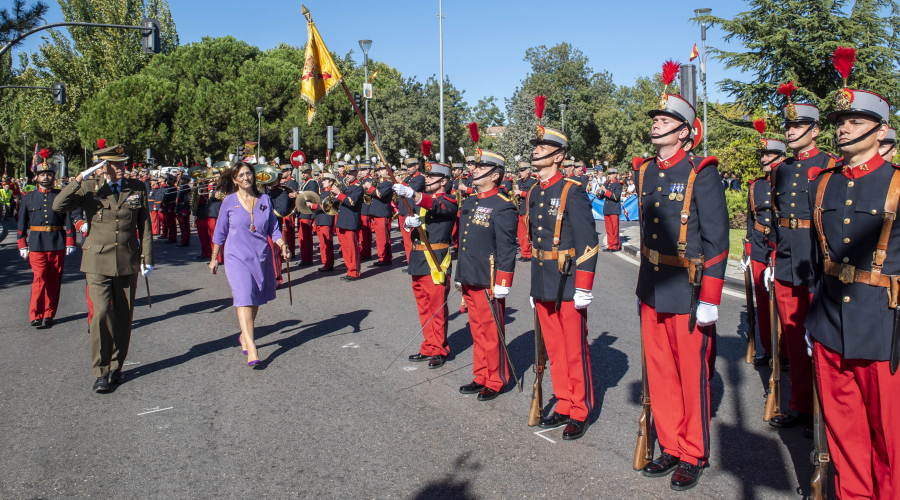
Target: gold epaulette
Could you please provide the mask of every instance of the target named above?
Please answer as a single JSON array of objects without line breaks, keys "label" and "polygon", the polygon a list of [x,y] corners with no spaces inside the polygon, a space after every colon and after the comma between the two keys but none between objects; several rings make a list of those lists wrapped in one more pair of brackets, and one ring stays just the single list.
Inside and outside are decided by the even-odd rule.
[{"label": "gold epaulette", "polygon": [[497,196],[503,200],[507,202],[510,202],[510,199],[504,195],[500,193],[497,193]]},{"label": "gold epaulette", "polygon": [[565,178],[564,180],[571,183],[575,184],[579,186],[582,186],[582,183],[578,181],[569,178]]}]

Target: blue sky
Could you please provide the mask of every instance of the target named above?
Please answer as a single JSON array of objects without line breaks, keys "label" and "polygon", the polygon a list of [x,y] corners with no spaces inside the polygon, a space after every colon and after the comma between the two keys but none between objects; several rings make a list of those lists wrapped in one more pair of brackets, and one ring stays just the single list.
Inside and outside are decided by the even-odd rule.
[{"label": "blue sky", "polygon": [[[748,8],[746,2],[738,0],[699,0],[692,2],[661,0],[543,0],[444,0],[444,72],[458,88],[465,90],[465,97],[470,106],[486,95],[501,99],[509,97],[530,69],[523,59],[526,48],[541,45],[549,46],[566,41],[586,53],[595,71],[609,70],[616,84],[630,85],[636,77],[656,73],[665,59],[674,58],[686,63],[694,42],[700,46],[700,28],[688,21],[696,7],[712,7],[714,15],[729,18]],[[352,50],[359,61],[363,57],[357,41],[366,38],[374,40],[369,57],[387,62],[407,76],[417,76],[421,81],[439,72],[438,47],[438,0],[301,0],[309,8],[329,49],[341,54]],[[300,10],[300,0],[169,0],[182,45],[205,38],[231,35],[267,50],[281,42],[299,46],[306,41],[306,24]],[[718,91],[715,83],[725,77],[742,78],[737,70],[724,71],[718,61],[709,61],[709,99],[728,101],[728,96]],[[723,47],[722,32],[716,29],[707,30],[707,45]],[[57,2],[50,0],[51,10],[47,22],[63,20]],[[35,50],[40,42],[37,34],[24,44],[24,50]]]}]

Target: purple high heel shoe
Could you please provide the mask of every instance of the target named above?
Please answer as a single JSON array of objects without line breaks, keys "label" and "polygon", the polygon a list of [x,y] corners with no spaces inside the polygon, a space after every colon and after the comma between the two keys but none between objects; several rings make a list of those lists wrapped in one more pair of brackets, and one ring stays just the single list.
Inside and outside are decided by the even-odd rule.
[{"label": "purple high heel shoe", "polygon": [[257,360],[251,361],[248,362],[248,366],[252,368],[253,367],[257,365],[260,361],[258,358]]}]

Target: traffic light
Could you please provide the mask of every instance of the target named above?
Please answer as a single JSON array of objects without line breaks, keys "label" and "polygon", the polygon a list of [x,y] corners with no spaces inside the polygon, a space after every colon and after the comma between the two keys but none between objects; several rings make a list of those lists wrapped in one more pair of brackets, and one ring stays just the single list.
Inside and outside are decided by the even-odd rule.
[{"label": "traffic light", "polygon": [[356,105],[357,108],[360,108],[362,104],[361,103],[361,96],[359,93],[355,92],[354,93],[354,101]]},{"label": "traffic light", "polygon": [[288,141],[290,145],[292,151],[299,151],[299,127],[295,127],[291,129]]},{"label": "traffic light", "polygon": [[234,163],[236,164],[243,161],[244,160],[245,146],[241,145],[237,147],[237,152]]},{"label": "traffic light", "polygon": [[54,104],[60,105],[64,105],[66,102],[66,88],[65,83],[57,82],[52,85],[52,99]]},{"label": "traffic light", "polygon": [[340,130],[340,126],[334,126],[332,127],[333,131],[333,135],[332,136],[333,140],[333,144],[336,148],[340,142],[340,135],[339,137]]},{"label": "traffic light", "polygon": [[335,144],[333,126],[326,126],[327,145],[326,149],[330,151],[334,149]]},{"label": "traffic light", "polygon": [[141,24],[145,28],[149,28],[151,31],[141,31],[142,39],[142,49],[144,53],[153,54],[159,54],[161,50],[160,45],[160,24],[157,19],[143,18]]}]

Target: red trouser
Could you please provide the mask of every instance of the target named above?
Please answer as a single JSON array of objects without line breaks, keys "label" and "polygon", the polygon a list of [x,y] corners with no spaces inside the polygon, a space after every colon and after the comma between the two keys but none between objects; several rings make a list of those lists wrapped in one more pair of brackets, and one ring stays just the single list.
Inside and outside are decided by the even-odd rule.
[{"label": "red trouser", "polygon": [[412,276],[412,287],[416,302],[420,319],[423,329],[424,340],[421,345],[419,352],[426,356],[442,355],[446,356],[449,352],[449,345],[447,340],[448,314],[447,300],[450,288],[448,279],[444,285],[438,285],[434,283],[431,275]]},{"label": "red trouser", "polygon": [[398,226],[403,240],[403,244],[406,257],[406,262],[408,266],[409,258],[412,246],[411,239],[411,233],[404,230],[404,225],[405,221],[408,216],[404,215],[398,215]]},{"label": "red trouser", "polygon": [[852,499],[862,498],[893,499],[900,497],[900,468],[897,475],[892,475],[892,469],[900,463],[900,435],[896,427],[900,419],[900,375],[891,375],[888,361],[875,361],[843,358],[840,354],[816,342],[814,354],[820,401],[827,426],[827,435],[830,455],[835,467],[835,486],[837,498]]},{"label": "red trouser", "polygon": [[607,237],[607,249],[616,250],[620,249],[619,236],[619,215],[604,215],[605,226]]},{"label": "red trouser", "polygon": [[[765,354],[771,354],[771,318],[769,308],[769,294],[764,284],[763,274],[767,266],[765,263],[759,262],[751,259],[751,271],[753,282],[755,298],[756,302],[757,324],[759,331],[761,344],[764,350]],[[784,340],[783,336],[779,347],[784,348]]]},{"label": "red trouser", "polygon": [[[210,243],[210,248],[212,245],[212,240],[215,230],[217,219],[215,218],[207,218],[207,232]],[[225,242],[220,247],[219,251],[217,255],[217,260],[219,264],[224,264],[224,248]]]},{"label": "red trouser", "polygon": [[57,250],[55,251],[33,251],[29,253],[29,261],[34,274],[31,292],[30,309],[30,320],[54,318],[58,307],[63,266],[65,258],[65,250]]},{"label": "red trouser", "polygon": [[713,327],[696,327],[693,333],[688,332],[689,314],[657,313],[655,309],[643,303],[641,307],[641,322],[654,424],[661,450],[697,466],[705,465],[709,455],[709,363],[711,358]]},{"label": "red trouser", "polygon": [[153,235],[160,235],[160,221],[159,212],[154,210],[150,212],[151,220],[151,230]]},{"label": "red trouser", "polygon": [[517,234],[520,251],[520,256],[525,259],[530,259],[532,255],[532,247],[528,238],[528,229],[526,225],[526,215],[518,215],[518,227]]},{"label": "red trouser", "polygon": [[392,263],[391,237],[391,229],[392,219],[389,217],[370,217],[374,226],[377,252],[379,262]]},{"label": "red trouser", "polygon": [[292,257],[296,254],[295,235],[295,224],[292,216],[289,216],[282,218],[282,232],[283,238],[289,249]]},{"label": "red trouser", "polygon": [[563,301],[558,313],[555,302],[535,300],[536,307],[549,360],[554,393],[558,401],[555,410],[559,413],[584,422],[593,408],[593,389],[589,350],[587,340],[586,310],[576,310],[572,301]]},{"label": "red trouser", "polygon": [[[509,368],[504,351],[500,345],[501,339],[497,330],[495,321],[485,294],[485,288],[462,285],[462,292],[468,309],[469,325],[473,340],[473,366],[474,382],[500,392],[509,382]],[[495,302],[501,325],[505,331],[505,299],[500,299]]]},{"label": "red trouser", "polygon": [[333,269],[334,265],[334,245],[333,238],[334,230],[333,226],[327,226],[315,225],[315,231],[319,241],[320,258],[324,269],[329,270]]},{"label": "red trouser", "polygon": [[[210,219],[202,218],[196,218],[196,227],[201,249],[201,257],[211,257],[211,232],[209,229],[209,223]],[[213,219],[213,228],[215,223],[215,219]]]},{"label": "red trouser", "polygon": [[312,263],[313,247],[313,241],[312,232],[313,220],[311,219],[304,219],[300,218],[299,223],[298,237],[299,243],[299,250],[301,262],[307,264]]},{"label": "red trouser", "polygon": [[175,215],[173,211],[165,211],[165,230],[167,231],[166,235],[169,242],[175,242],[177,230],[175,220]]},{"label": "red trouser", "polygon": [[452,232],[452,236],[453,246],[458,249],[459,245],[458,244],[459,240],[458,235],[459,237],[459,217],[460,213],[458,211],[457,217],[454,223],[454,226]]},{"label": "red trouser", "polygon": [[189,246],[190,242],[190,215],[178,215],[178,223],[180,227],[181,231],[181,239],[180,244],[184,246]]},{"label": "red trouser", "polygon": [[363,215],[361,218],[361,230],[359,236],[359,250],[358,254],[360,259],[370,259],[372,255],[371,249],[372,243],[372,230],[373,218],[367,215]]},{"label": "red trouser", "polygon": [[791,393],[789,404],[790,408],[804,413],[811,414],[813,410],[812,403],[812,364],[807,352],[805,337],[806,330],[804,324],[808,311],[811,299],[807,286],[794,286],[791,282],[775,279],[775,293],[778,311],[782,327],[782,336],[790,366]]},{"label": "red trouser", "polygon": [[341,246],[341,253],[347,268],[347,277],[358,278],[360,275],[360,264],[358,252],[358,248],[359,232],[345,229],[337,228],[337,232],[338,240]]}]

